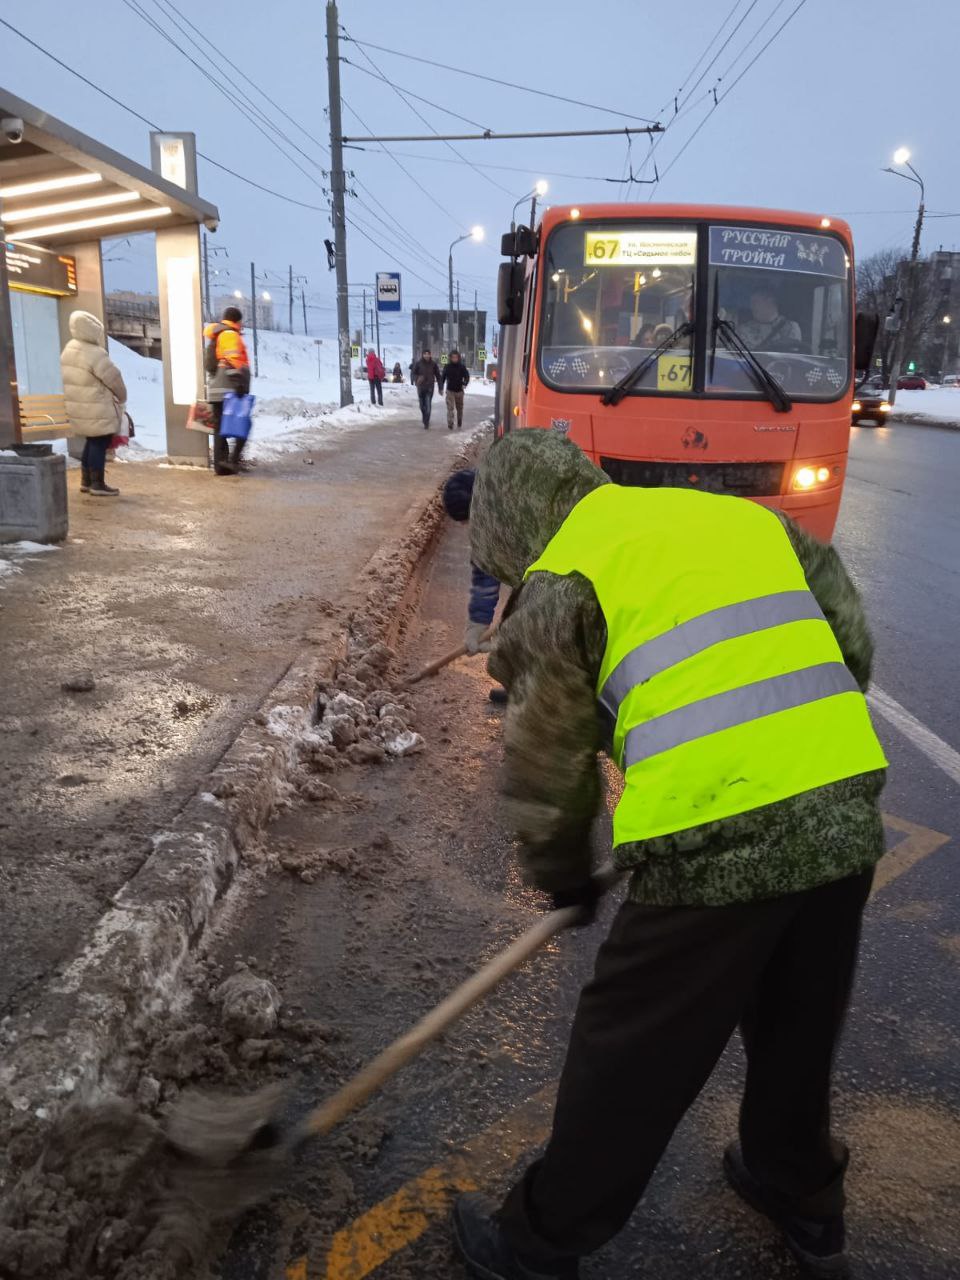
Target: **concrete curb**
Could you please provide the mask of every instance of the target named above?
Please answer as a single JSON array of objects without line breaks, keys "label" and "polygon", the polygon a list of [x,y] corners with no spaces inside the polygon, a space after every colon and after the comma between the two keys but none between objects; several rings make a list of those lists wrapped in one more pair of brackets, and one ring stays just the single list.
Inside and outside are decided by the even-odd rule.
[{"label": "concrete curb", "polygon": [[[300,653],[170,828],[153,836],[153,851],[132,878],[118,891],[81,952],[45,991],[35,1013],[5,1019],[0,1026],[0,1121],[19,1130],[52,1117],[63,1102],[109,1090],[122,1080],[123,1048],[139,1021],[170,1007],[177,998],[181,966],[202,935],[242,859],[289,790],[291,775],[298,762],[296,734],[274,736],[269,727],[269,711],[279,708],[308,726],[315,722],[318,686],[334,677],[347,652],[381,640],[392,645],[401,631],[405,599],[415,587],[418,567],[439,532],[443,517],[438,486],[426,502],[415,503],[408,511],[401,536],[378,550],[361,573],[356,590],[340,607],[345,616],[314,627],[309,648]],[[477,434],[451,462],[451,469],[464,465],[480,446]],[[6,1182],[7,1156],[0,1156],[0,1190]]]}]

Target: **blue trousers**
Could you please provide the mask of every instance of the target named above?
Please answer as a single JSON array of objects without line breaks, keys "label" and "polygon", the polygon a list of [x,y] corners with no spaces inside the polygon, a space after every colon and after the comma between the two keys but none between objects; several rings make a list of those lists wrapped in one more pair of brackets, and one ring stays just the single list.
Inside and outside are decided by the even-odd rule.
[{"label": "blue trousers", "polygon": [[103,435],[95,437],[86,437],[81,459],[81,464],[84,469],[93,472],[103,472],[106,464],[106,455],[113,435]]},{"label": "blue trousers", "polygon": [[423,423],[424,427],[429,425],[432,409],[433,391],[432,387],[425,389],[418,389],[418,393],[420,408]]}]

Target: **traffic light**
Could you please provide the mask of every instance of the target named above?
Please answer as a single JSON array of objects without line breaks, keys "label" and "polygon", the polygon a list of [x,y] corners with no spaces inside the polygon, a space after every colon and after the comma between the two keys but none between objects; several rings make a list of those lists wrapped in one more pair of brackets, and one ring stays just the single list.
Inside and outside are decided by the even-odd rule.
[{"label": "traffic light", "polygon": [[916,362],[912,360],[908,362],[907,369],[908,373],[912,373],[916,371]]}]

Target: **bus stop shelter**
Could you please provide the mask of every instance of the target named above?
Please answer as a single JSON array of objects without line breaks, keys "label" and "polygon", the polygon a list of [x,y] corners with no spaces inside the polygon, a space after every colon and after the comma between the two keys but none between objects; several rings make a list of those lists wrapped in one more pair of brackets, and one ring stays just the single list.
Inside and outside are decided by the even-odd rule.
[{"label": "bus stop shelter", "polygon": [[72,435],[64,410],[58,353],[67,339],[70,312],[80,308],[106,321],[101,246],[104,237],[150,232],[155,234],[160,305],[167,451],[171,461],[207,465],[207,436],[186,429],[188,411],[203,389],[200,266],[200,226],[216,231],[219,220],[217,208],[197,195],[195,142],[192,133],[150,133],[151,168],[146,168],[0,87],[0,231],[4,245],[0,260],[0,452],[28,442]]}]

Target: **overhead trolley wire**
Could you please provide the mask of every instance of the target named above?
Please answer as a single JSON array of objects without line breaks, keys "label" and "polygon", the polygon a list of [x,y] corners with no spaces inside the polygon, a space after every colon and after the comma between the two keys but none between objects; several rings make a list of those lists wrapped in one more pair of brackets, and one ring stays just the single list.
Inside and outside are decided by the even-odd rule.
[{"label": "overhead trolley wire", "polygon": [[658,123],[651,118],[591,103],[508,81],[468,70],[462,67],[439,62],[369,42],[359,40],[344,33],[344,39],[360,47],[372,49],[454,73],[573,105],[651,124]]},{"label": "overhead trolley wire", "polygon": [[[162,132],[162,127],[113,95],[14,26],[1,16],[0,23],[40,53],[105,98],[154,131]],[[326,207],[309,203],[277,191],[258,182],[198,150],[197,155],[207,163],[244,183],[286,203],[319,212],[326,212]]]}]

